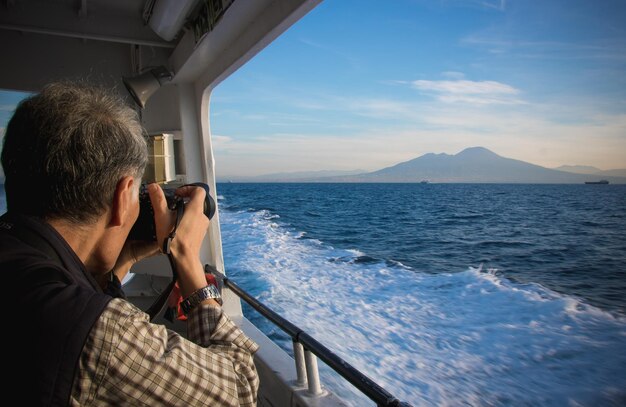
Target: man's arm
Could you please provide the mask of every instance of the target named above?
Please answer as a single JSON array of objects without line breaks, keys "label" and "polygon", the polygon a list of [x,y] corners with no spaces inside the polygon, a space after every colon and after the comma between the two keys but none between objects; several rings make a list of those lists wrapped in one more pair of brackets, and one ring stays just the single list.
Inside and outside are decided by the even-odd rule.
[{"label": "man's arm", "polygon": [[114,405],[185,405],[254,406],[259,383],[252,356],[258,347],[218,308],[202,304],[190,313],[188,323],[189,337],[199,344],[192,343],[162,326],[149,323],[147,315],[126,301],[119,299],[113,299],[92,330],[81,355],[72,393],[71,405],[109,404]]},{"label": "man's arm", "polygon": [[[71,401],[73,405],[97,404],[130,405],[185,405],[256,406],[256,394],[259,384],[252,355],[258,348],[225,316],[215,299],[206,300],[190,313],[188,323],[189,336],[197,345],[162,326],[151,324],[147,315],[125,301],[115,298],[109,304],[93,328],[81,354],[79,369],[76,374]],[[210,222],[203,212],[205,192],[202,188],[187,186],[178,189],[177,194],[187,200],[184,213],[170,246],[170,250],[178,273],[178,282],[184,298],[207,284],[199,254],[201,245]],[[148,188],[154,210],[157,242],[163,242],[173,228],[175,213],[168,209],[162,190],[152,183]],[[135,255],[132,262],[139,260]]]}]

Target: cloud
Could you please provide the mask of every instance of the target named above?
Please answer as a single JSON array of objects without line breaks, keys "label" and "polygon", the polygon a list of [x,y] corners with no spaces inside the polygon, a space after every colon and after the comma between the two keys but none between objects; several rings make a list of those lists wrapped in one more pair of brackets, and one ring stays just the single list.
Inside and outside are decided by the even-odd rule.
[{"label": "cloud", "polygon": [[487,8],[496,9],[496,10],[505,11],[506,9],[506,0],[493,0],[489,1],[479,1],[478,3],[483,6]]},{"label": "cloud", "polygon": [[15,104],[0,104],[0,111],[12,112],[15,110],[16,106]]},{"label": "cloud", "polygon": [[576,60],[602,60],[620,62],[626,61],[626,48],[622,40],[609,38],[583,42],[549,41],[536,41],[514,38],[505,38],[497,32],[469,35],[461,39],[461,43],[466,45],[485,48],[489,52],[493,54],[513,54],[521,58],[529,59]]},{"label": "cloud", "polygon": [[232,137],[219,135],[213,135],[212,134],[211,139],[213,146],[222,146],[233,141]]},{"label": "cloud", "polygon": [[412,83],[417,89],[426,90],[431,90],[437,92],[453,94],[516,94],[520,92],[511,86],[494,81],[475,81],[463,80],[447,81],[449,80],[439,81],[417,80]]},{"label": "cloud", "polygon": [[[525,103],[516,97],[521,91],[509,85],[495,81],[474,81],[463,79],[455,80],[442,80],[438,81],[426,80],[417,80],[410,83],[412,87],[425,93],[433,95],[439,100],[446,103],[456,103],[460,102],[478,105],[493,104],[520,104]],[[454,73],[458,76],[459,73]]]},{"label": "cloud", "polygon": [[311,47],[327,52],[334,56],[343,60],[355,67],[359,66],[359,62],[357,58],[350,54],[341,50],[337,49],[333,46],[326,45],[306,38],[300,38],[300,42]]},{"label": "cloud", "polygon": [[[296,132],[270,134],[252,139],[224,136],[217,136],[228,143],[215,143],[214,151],[220,177],[258,175],[277,172],[324,170],[350,170],[358,168],[375,170],[408,160],[429,152],[454,154],[472,145],[484,146],[503,156],[522,160],[549,167],[556,167],[565,163],[597,166],[606,169],[625,167],[622,151],[626,151],[626,139],[622,136],[626,130],[626,115],[601,116],[582,124],[569,124],[559,123],[535,116],[535,112],[510,112],[501,116],[469,109],[461,110],[450,107],[436,114],[432,111],[425,115],[428,124],[437,130],[412,126],[391,130],[385,126],[356,131],[349,135],[338,133],[301,134]],[[596,157],[602,157],[602,161],[597,163]],[[571,146],[564,150],[563,145]]]},{"label": "cloud", "polygon": [[268,114],[268,121],[244,128],[236,117],[230,117],[238,126],[221,127],[214,143],[218,174],[222,177],[296,171],[365,169],[375,170],[431,152],[456,153],[471,145],[482,145],[501,155],[551,167],[567,164],[593,165],[605,169],[626,167],[623,151],[626,151],[626,116],[605,115],[595,99],[561,100],[557,98],[541,104],[522,100],[524,90],[506,83],[491,80],[477,81],[467,79],[462,72],[442,72],[441,80],[385,81],[387,85],[404,87],[409,90],[396,97],[380,92],[358,97],[341,94],[332,90],[318,89],[312,92],[272,89],[272,96],[283,104]]},{"label": "cloud", "polygon": [[413,0],[418,1],[429,6],[437,5],[447,7],[476,8],[482,9],[502,11],[506,11],[507,0],[441,0],[436,2],[432,0]]},{"label": "cloud", "polygon": [[362,99],[350,99],[340,104],[341,108],[359,116],[365,116],[370,118],[409,119],[415,118],[420,115],[421,110],[419,104],[384,98],[364,98]]}]

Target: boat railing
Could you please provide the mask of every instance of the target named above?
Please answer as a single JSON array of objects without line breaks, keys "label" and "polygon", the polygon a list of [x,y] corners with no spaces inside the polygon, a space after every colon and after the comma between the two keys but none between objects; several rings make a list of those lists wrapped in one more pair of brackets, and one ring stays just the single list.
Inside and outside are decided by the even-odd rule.
[{"label": "boat railing", "polygon": [[307,385],[309,393],[313,396],[317,396],[323,393],[321,387],[316,357],[320,358],[324,363],[349,382],[380,407],[411,407],[408,403],[400,401],[382,387],[337,355],[306,332],[275,312],[242,289],[234,281],[221,275],[224,287],[228,287],[231,291],[292,338],[297,378],[297,384],[303,386]]}]

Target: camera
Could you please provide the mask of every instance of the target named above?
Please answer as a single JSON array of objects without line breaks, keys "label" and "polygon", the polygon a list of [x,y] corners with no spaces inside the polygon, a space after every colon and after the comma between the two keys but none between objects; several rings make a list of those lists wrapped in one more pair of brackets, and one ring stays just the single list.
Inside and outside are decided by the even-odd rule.
[{"label": "camera", "polygon": [[[139,196],[140,211],[137,220],[129,233],[128,240],[153,241],[157,240],[155,223],[154,218],[154,210],[145,184],[141,184]],[[178,210],[182,205],[183,211],[185,203],[183,198],[176,196],[175,191],[179,186],[166,185],[162,186],[169,210]],[[182,186],[196,186],[204,188],[206,195],[204,205],[204,213],[210,220],[214,216],[216,209],[216,203],[210,195],[210,190],[208,184],[197,182],[199,183],[186,184]]]}]

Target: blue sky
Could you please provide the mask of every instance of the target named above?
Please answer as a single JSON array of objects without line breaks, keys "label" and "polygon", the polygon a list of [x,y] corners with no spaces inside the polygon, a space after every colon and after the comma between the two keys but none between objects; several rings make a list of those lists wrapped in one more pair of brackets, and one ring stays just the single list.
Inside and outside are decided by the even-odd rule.
[{"label": "blue sky", "polygon": [[626,1],[548,0],[544,1],[418,0],[369,1],[326,0],[212,92],[211,121],[218,175],[229,176],[323,169],[359,169],[374,170],[430,152],[454,154],[467,147],[482,145],[500,154],[550,167],[566,164],[594,165],[602,169],[626,168]]},{"label": "blue sky", "polygon": [[[567,164],[592,165],[603,169],[626,168],[626,4],[625,0],[326,0],[213,91],[210,114],[218,176],[224,177],[288,171],[379,169],[430,152],[454,154],[470,146],[484,146],[501,155],[551,167]],[[19,96],[0,91],[0,129],[7,120]]]},{"label": "blue sky", "polygon": [[[6,125],[10,119],[17,104],[24,98],[28,95],[28,93],[18,92],[14,92],[4,91],[0,90],[0,142],[5,131]],[[4,180],[4,173],[0,164],[0,182]]]}]

